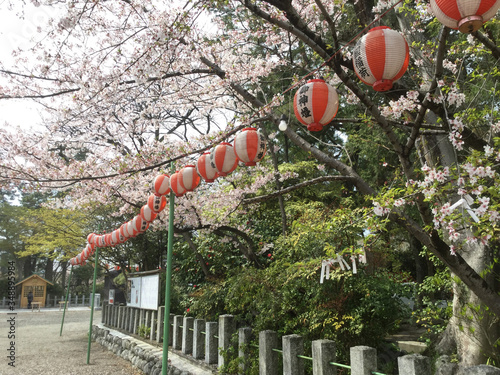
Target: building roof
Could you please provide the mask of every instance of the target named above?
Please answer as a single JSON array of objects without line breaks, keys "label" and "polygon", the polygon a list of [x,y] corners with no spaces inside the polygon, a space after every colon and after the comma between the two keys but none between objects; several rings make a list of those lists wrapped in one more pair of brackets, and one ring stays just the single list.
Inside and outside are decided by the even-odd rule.
[{"label": "building roof", "polygon": [[47,283],[51,285],[53,285],[54,284],[38,275],[35,274],[17,283],[16,286],[21,284],[31,279],[36,278],[40,279]]}]

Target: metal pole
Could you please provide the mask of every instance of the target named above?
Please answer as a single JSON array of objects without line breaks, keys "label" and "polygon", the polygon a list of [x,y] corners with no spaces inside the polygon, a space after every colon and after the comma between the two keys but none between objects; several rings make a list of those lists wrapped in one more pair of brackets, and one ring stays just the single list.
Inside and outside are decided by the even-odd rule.
[{"label": "metal pole", "polygon": [[92,294],[91,308],[91,312],[89,328],[88,341],[87,360],[87,364],[89,364],[90,358],[91,339],[93,320],[94,306],[95,300],[96,280],[97,276],[98,260],[99,247],[96,247],[94,265],[94,272]]},{"label": "metal pole", "polygon": [[66,309],[69,295],[69,291],[70,287],[71,278],[73,270],[73,266],[71,266],[69,278],[68,283],[67,291],[66,296],[63,313],[61,325],[60,332],[60,336],[62,336],[62,333],[65,316]]},{"label": "metal pole", "polygon": [[[173,239],[174,225],[174,211],[175,195],[171,189],[169,200],[169,221],[168,236],[167,259],[166,273],[165,290],[165,306],[164,321],[163,344],[162,371],[162,375],[167,375],[168,365],[168,346],[170,330],[169,318],[170,314],[170,294],[171,288],[172,266]],[[173,162],[171,165],[172,175],[175,170]]]}]

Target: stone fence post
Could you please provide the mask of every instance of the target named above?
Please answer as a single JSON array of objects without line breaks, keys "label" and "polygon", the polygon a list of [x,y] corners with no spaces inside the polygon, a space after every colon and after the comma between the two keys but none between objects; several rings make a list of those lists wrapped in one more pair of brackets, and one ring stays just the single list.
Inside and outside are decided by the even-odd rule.
[{"label": "stone fence post", "polygon": [[406,355],[402,357],[398,357],[398,363],[399,375],[431,375],[431,366],[430,359],[421,355],[417,354],[412,354],[410,355]]},{"label": "stone fence post", "polygon": [[283,373],[289,375],[304,375],[304,359],[299,357],[299,355],[303,357],[304,351],[303,337],[296,334],[291,334],[293,335],[282,336],[283,369]]},{"label": "stone fence post", "polygon": [[218,359],[218,341],[217,337],[218,329],[218,322],[206,322],[205,329],[205,362],[208,364],[213,364],[217,363]]},{"label": "stone fence post", "polygon": [[259,375],[278,375],[279,361],[278,353],[272,349],[278,349],[278,337],[276,332],[269,330],[259,332]]},{"label": "stone fence post", "polygon": [[220,315],[219,318],[219,325],[218,329],[219,333],[218,345],[220,350],[218,357],[218,366],[220,367],[225,364],[225,359],[223,355],[222,356],[222,351],[228,350],[233,346],[232,341],[232,336],[234,332],[235,334],[236,328],[235,321],[233,315]]},{"label": "stone fence post", "polygon": [[252,329],[248,327],[238,329],[238,355],[240,359],[239,370],[240,374],[244,374],[247,370],[249,366],[248,367],[249,353],[249,346],[251,342],[252,336]]},{"label": "stone fence post", "polygon": [[158,343],[162,342],[164,326],[164,320],[165,306],[160,306],[158,310],[158,314],[156,335],[156,339],[157,343]]},{"label": "stone fence post", "polygon": [[336,366],[329,364],[336,361],[336,346],[334,341],[328,340],[316,340],[312,342],[313,373],[315,375],[336,375],[337,371]]},{"label": "stone fence post", "polygon": [[117,328],[120,329],[122,328],[122,324],[124,317],[124,312],[125,306],[121,304],[121,305],[118,306],[117,320],[116,325]]},{"label": "stone fence post", "polygon": [[107,304],[103,302],[101,316],[101,323],[103,324],[107,324],[106,317],[107,308]]},{"label": "stone fence post", "polygon": [[371,375],[371,372],[377,370],[377,360],[376,349],[366,346],[357,346],[350,348],[350,357],[351,375]]},{"label": "stone fence post", "polygon": [[182,336],[182,353],[185,354],[192,354],[193,350],[193,332],[194,318],[190,317],[184,317],[183,319]]},{"label": "stone fence post", "polygon": [[193,336],[193,356],[195,359],[202,360],[205,356],[205,337],[203,337],[205,326],[205,320],[201,319],[194,319]]},{"label": "stone fence post", "polygon": [[174,316],[174,324],[172,332],[173,339],[172,348],[176,350],[181,350],[182,346],[182,328],[183,316],[181,315],[178,315]]},{"label": "stone fence post", "polygon": [[154,340],[156,336],[157,322],[156,324],[157,314],[157,310],[153,310],[151,311],[150,328],[150,334],[149,338],[150,340]]}]

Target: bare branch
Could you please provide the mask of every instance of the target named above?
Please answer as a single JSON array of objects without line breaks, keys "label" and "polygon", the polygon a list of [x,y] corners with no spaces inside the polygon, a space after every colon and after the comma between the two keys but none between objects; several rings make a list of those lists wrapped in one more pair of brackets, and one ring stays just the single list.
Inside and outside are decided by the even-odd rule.
[{"label": "bare branch", "polygon": [[323,176],[318,178],[317,178],[300,183],[295,185],[275,192],[267,195],[253,198],[248,198],[243,200],[242,203],[246,205],[249,204],[259,203],[287,194],[291,192],[308,186],[317,184],[328,181],[355,181],[355,177],[349,176]]}]

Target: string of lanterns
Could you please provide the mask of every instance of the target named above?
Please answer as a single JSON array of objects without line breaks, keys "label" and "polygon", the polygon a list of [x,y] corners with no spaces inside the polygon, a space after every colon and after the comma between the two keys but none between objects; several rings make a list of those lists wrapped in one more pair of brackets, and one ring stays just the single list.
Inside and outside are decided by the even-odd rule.
[{"label": "string of lanterns", "polygon": [[[90,233],[87,238],[87,245],[81,253],[70,259],[70,265],[82,265],[95,251],[96,247],[116,246],[146,231],[151,223],[166,206],[166,196],[172,190],[177,197],[182,197],[187,191],[192,191],[200,184],[201,178],[208,183],[214,182],[216,178],[226,176],[236,169],[239,161],[248,166],[253,166],[265,156],[266,144],[264,136],[254,128],[246,128],[236,134],[233,144],[224,142],[216,146],[209,152],[202,153],[195,165],[187,165],[170,176],[166,174],[158,175],[153,182],[153,193],[148,197],[147,204],[142,207],[138,215],[112,232],[101,235]],[[409,63],[409,48],[407,42],[400,33],[385,26],[371,28],[357,43],[353,52],[353,60],[354,70],[359,79],[376,91],[383,92],[391,89],[394,83],[404,75]],[[339,107],[339,99],[336,89],[321,79],[312,79],[298,89],[294,97],[294,113],[299,122],[307,126],[308,131],[320,131],[335,118]],[[431,0],[431,8],[437,19],[446,26],[464,33],[470,33],[478,30],[483,24],[494,16],[500,7],[500,0]],[[286,129],[286,125],[280,125],[280,130]]]},{"label": "string of lanterns", "polygon": [[70,259],[70,264],[73,266],[85,264],[88,258],[94,254],[96,247],[113,247],[139,235],[147,230],[150,224],[166,206],[167,201],[166,196],[171,190],[179,198],[189,191],[193,191],[199,185],[201,180],[200,176],[208,183],[213,182],[216,178],[228,175],[236,169],[239,161],[248,166],[255,166],[265,155],[267,147],[264,135],[255,128],[245,128],[236,134],[233,143],[224,142],[214,147],[210,153],[206,152],[199,157],[196,165],[187,165],[170,176],[166,174],[159,175],[152,181],[152,194],[148,197],[147,202],[141,209],[139,214],[110,233],[102,234],[91,233],[87,237],[87,245],[81,253]]}]

